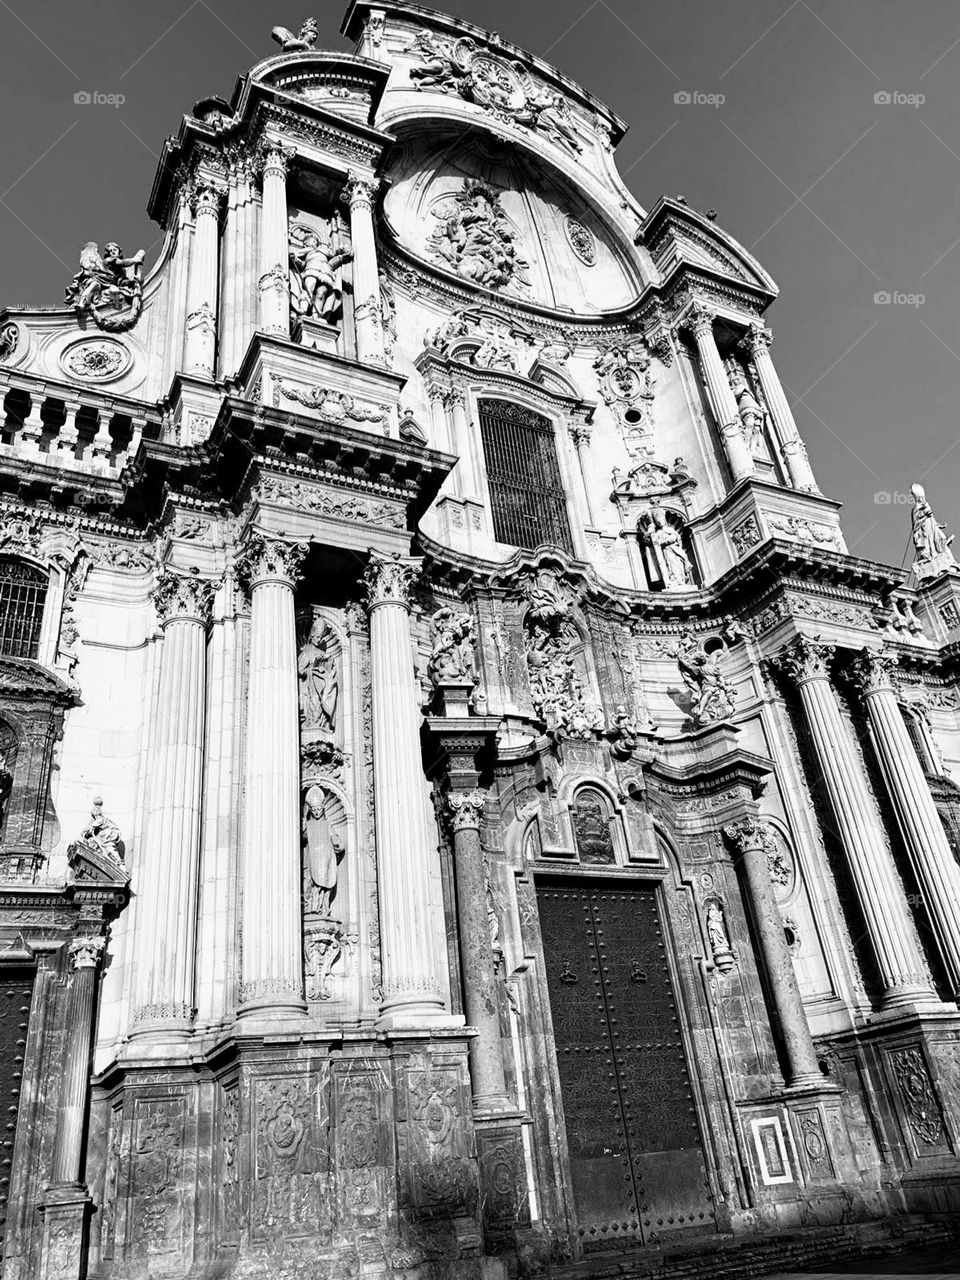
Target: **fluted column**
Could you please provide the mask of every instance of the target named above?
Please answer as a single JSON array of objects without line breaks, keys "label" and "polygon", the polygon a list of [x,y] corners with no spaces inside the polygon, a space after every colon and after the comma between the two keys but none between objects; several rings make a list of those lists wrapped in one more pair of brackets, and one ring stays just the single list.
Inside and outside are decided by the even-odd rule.
[{"label": "fluted column", "polygon": [[867,926],[870,944],[876,959],[882,987],[882,1005],[885,1009],[936,1001],[928,973],[918,948],[909,913],[859,761],[841,716],[827,669],[834,647],[807,636],[798,636],[781,653],[778,664],[797,686],[849,869]]},{"label": "fluted column", "polygon": [[577,423],[569,426],[569,435],[575,447],[581,482],[585,500],[587,517],[591,528],[596,529],[600,528],[600,518],[598,514],[596,494],[589,454],[591,431],[590,427],[583,423]]},{"label": "fluted column", "polygon": [[257,272],[256,258],[258,251],[254,229],[255,211],[253,185],[253,160],[247,151],[239,148],[229,155],[229,184],[224,232],[223,275],[220,310],[221,350],[220,372],[229,377],[237,372],[257,322],[255,308],[251,307],[253,290],[252,282]]},{"label": "fluted column", "polygon": [[294,589],[308,545],[288,543],[253,534],[237,566],[241,577],[249,587],[251,600],[250,649],[247,706],[245,782],[241,856],[242,918],[240,1016],[285,1017],[304,1013],[302,951],[299,719]]},{"label": "fluted column", "polygon": [[960,870],[954,860],[935,804],[898,705],[891,672],[898,662],[895,654],[881,650],[864,650],[854,661],[851,672],[864,700],[888,791],[896,809],[921,893],[926,914],[936,936],[939,950],[949,977],[952,997],[960,997]]},{"label": "fluted column", "polygon": [[105,939],[101,936],[81,936],[72,940],[69,946],[69,959],[72,971],[67,1020],[67,1038],[62,1070],[62,1089],[57,1115],[57,1124],[52,1165],[52,1185],[78,1186],[81,1182],[84,1123],[89,1085],[90,1052],[93,1024],[94,1003],[97,985],[97,968],[104,949]]},{"label": "fluted column", "polygon": [[701,304],[696,304],[685,321],[696,342],[710,407],[719,429],[734,482],[754,473],[754,461],[743,433],[738,407],[717,347],[713,329],[715,313]]},{"label": "fluted column", "polygon": [[205,635],[213,587],[195,573],[180,573],[165,569],[154,592],[154,603],[163,631],[155,730],[148,773],[148,803],[137,876],[140,927],[136,957],[133,1034],[163,1039],[182,1039],[190,1033],[194,1009],[194,971],[202,777],[205,688]]},{"label": "fluted column", "polygon": [[198,184],[194,190],[195,226],[188,278],[184,369],[187,374],[205,378],[213,378],[216,354],[219,245],[219,210],[223,192],[208,184]]},{"label": "fluted column", "polygon": [[424,781],[421,763],[419,693],[415,677],[409,625],[409,590],[419,569],[419,561],[384,557],[372,552],[366,575],[370,625],[375,813],[384,1000],[381,1009],[381,1021],[388,1025],[424,1023],[445,1015],[436,965],[435,936],[431,908],[431,860],[435,854],[435,842],[428,837],[423,797]]},{"label": "fluted column", "polygon": [[770,840],[769,827],[754,818],[724,827],[724,832],[737,852],[736,865],[744,883],[745,893],[749,903],[774,1016],[778,1025],[786,1062],[785,1080],[789,1087],[821,1086],[823,1082],[781,917],[773,889],[768,859]]},{"label": "fluted column", "polygon": [[770,354],[769,348],[773,333],[761,323],[755,323],[748,329],[743,345],[752,357],[780,445],[782,455],[791,484],[798,489],[819,493],[806,450],[800,435]]},{"label": "fluted column", "polygon": [[349,207],[352,249],[357,353],[360,362],[381,365],[385,364],[382,304],[373,220],[373,203],[379,183],[373,176],[351,172],[345,185],[342,197]]},{"label": "fluted column", "polygon": [[260,329],[266,333],[289,337],[290,325],[288,215],[287,204],[286,178],[288,165],[294,154],[292,149],[276,143],[264,143],[262,150],[262,203],[260,229],[260,275],[258,285],[260,300]]},{"label": "fluted column", "polygon": [[469,1059],[475,1112],[484,1113],[505,1109],[508,1105],[502,1055],[499,1007],[480,835],[486,792],[482,790],[452,792],[447,799],[447,808],[453,839],[458,919],[465,1013],[468,1024],[477,1032],[469,1045]]}]

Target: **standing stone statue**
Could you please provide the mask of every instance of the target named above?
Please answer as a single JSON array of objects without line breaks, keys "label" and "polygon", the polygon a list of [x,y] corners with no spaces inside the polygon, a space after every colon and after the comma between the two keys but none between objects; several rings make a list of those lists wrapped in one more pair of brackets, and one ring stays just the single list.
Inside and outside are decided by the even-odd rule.
[{"label": "standing stone statue", "polygon": [[352,251],[343,245],[338,225],[328,226],[322,232],[295,222],[290,228],[290,279],[291,309],[295,315],[315,318],[332,324],[341,317],[343,294],[342,266],[353,259]]},{"label": "standing stone statue", "polygon": [[912,513],[912,537],[915,549],[914,570],[919,578],[930,577],[955,563],[950,547],[954,535],[947,535],[945,525],[937,521],[921,484],[915,483],[910,487],[915,501]]},{"label": "standing stone statue", "polygon": [[656,507],[642,514],[638,522],[638,533],[648,553],[652,576],[668,590],[683,590],[693,586],[693,576],[691,563],[682,543],[682,531],[668,519],[667,513],[661,508]]},{"label": "standing stone statue", "polygon": [[313,730],[333,735],[336,727],[336,715],[339,693],[339,682],[333,632],[323,618],[315,618],[298,659],[298,671],[301,692],[300,697],[301,722],[303,730]]},{"label": "standing stone statue", "polygon": [[304,850],[304,905],[307,913],[327,917],[336,892],[339,863],[345,852],[342,843],[332,829],[326,812],[327,794],[320,785],[314,784],[306,792],[303,803],[302,822]]}]

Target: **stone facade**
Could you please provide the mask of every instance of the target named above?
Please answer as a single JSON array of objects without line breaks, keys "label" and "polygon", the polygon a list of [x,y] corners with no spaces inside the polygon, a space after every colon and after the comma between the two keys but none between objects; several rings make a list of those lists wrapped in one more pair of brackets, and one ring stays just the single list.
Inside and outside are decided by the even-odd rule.
[{"label": "stone facade", "polygon": [[0,455],[0,1037],[8,1121],[3,1142],[3,1280],[237,1276],[497,1277],[638,1249],[772,1239],[785,1228],[839,1228],[960,1210],[960,703],[956,665],[960,572],[922,488],[915,489],[916,576],[847,554],[835,500],[819,491],[770,355],[773,280],[734,239],[679,199],[640,208],[614,168],[624,124],[586,91],[500,37],[410,4],[354,0],[343,26],[354,53],[315,50],[316,23],[273,32],[282,49],[241,78],[233,99],[200,102],[164,150],[149,209],[167,235],[157,263],[90,242],[62,306],[0,313],[4,427]]}]

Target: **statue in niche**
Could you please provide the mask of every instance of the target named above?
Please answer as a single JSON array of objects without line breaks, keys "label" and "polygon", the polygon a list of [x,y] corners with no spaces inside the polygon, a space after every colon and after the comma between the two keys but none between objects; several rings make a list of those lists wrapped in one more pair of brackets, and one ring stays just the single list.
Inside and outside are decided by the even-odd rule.
[{"label": "statue in niche", "polygon": [[332,828],[326,812],[328,796],[322,787],[313,783],[303,796],[302,827],[305,856],[304,861],[303,894],[305,911],[313,916],[328,917],[337,886],[339,864],[345,853],[344,845]]},{"label": "statue in niche", "polygon": [[764,412],[749,383],[745,369],[736,356],[731,356],[724,362],[729,384],[737,403],[738,412],[746,442],[751,453],[755,457],[768,458],[769,455],[764,434]]},{"label": "statue in niche", "polygon": [[141,276],[144,251],[140,250],[130,258],[125,258],[121,247],[113,242],[106,245],[101,256],[97,243],[92,241],[86,243],[80,255],[80,269],[65,290],[65,301],[82,314],[89,314],[98,327],[106,331],[121,331],[129,329],[135,324],[142,310],[142,283]]},{"label": "statue in niche", "polygon": [[300,684],[300,702],[301,724],[303,729],[333,735],[336,728],[336,716],[339,694],[339,682],[335,634],[324,618],[318,617],[313,622],[298,659],[298,672]]},{"label": "statue in niche", "polygon": [[449,201],[445,201],[434,213],[441,223],[429,240],[430,248],[461,277],[487,289],[500,289],[510,284],[527,284],[524,274],[528,265],[518,252],[515,235],[507,220],[498,195],[487,185],[475,179],[465,181],[463,189]]},{"label": "statue in niche", "polygon": [[81,839],[88,844],[116,862],[123,862],[124,846],[117,824],[103,812],[103,798],[94,797],[90,821],[82,833]]},{"label": "statue in niche", "polygon": [[953,540],[953,535],[947,535],[945,525],[936,520],[931,507],[926,499],[924,487],[918,483],[911,486],[914,503],[912,514],[912,536],[915,549],[915,563],[921,565],[934,560],[945,554],[950,554],[949,547]]},{"label": "statue in niche", "polygon": [[305,316],[334,324],[342,314],[343,287],[342,267],[352,260],[353,254],[346,244],[344,224],[338,216],[327,222],[323,229],[319,230],[301,223],[292,222],[289,231],[290,291],[292,312],[296,316]]},{"label": "statue in niche", "polygon": [[581,862],[592,864],[610,864],[616,861],[606,804],[600,795],[591,790],[583,789],[577,793],[572,810],[573,823],[576,846]]},{"label": "statue in niche", "polygon": [[733,955],[727,931],[723,908],[721,903],[717,900],[712,900],[707,906],[705,923],[707,935],[715,963],[720,970],[725,971],[733,966]]},{"label": "statue in niche", "polygon": [[662,508],[653,507],[650,511],[643,513],[638,520],[638,534],[647,551],[652,578],[668,590],[682,590],[694,586],[691,562],[683,546],[681,529],[669,520],[667,513]]},{"label": "statue in niche", "polygon": [[0,753],[0,834],[4,829],[8,804],[12,790],[13,780],[13,773],[5,754]]},{"label": "statue in niche", "polygon": [[728,718],[733,714],[735,703],[735,693],[721,670],[716,653],[708,653],[703,644],[687,635],[678,648],[677,661],[682,676],[692,695],[691,717],[695,724],[700,727]]},{"label": "statue in niche", "polygon": [[442,607],[432,618],[433,646],[427,669],[429,677],[435,686],[442,683],[457,682],[473,682],[475,677],[474,664],[475,625],[472,615],[463,611],[456,611],[449,607]]}]

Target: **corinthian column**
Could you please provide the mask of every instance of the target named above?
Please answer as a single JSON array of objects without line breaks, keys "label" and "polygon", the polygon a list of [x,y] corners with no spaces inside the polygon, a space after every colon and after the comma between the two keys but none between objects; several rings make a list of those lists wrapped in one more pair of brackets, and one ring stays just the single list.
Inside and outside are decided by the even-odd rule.
[{"label": "corinthian column", "polygon": [[698,303],[689,314],[686,324],[695,338],[710,407],[719,429],[734,482],[754,473],[754,462],[743,433],[738,407],[717,347],[713,329],[715,313],[703,305]]},{"label": "corinthian column", "polygon": [[85,1269],[87,1222],[92,1205],[81,1173],[90,1067],[90,1055],[98,964],[104,948],[104,937],[82,936],[72,940],[69,947],[69,959],[72,972],[66,1025],[67,1037],[62,1069],[62,1085],[52,1163],[52,1178],[46,1189],[41,1210],[43,1221],[39,1275],[50,1280],[78,1280]]},{"label": "corinthian column", "polygon": [[264,142],[262,149],[262,201],[260,231],[260,276],[258,284],[260,299],[260,329],[264,332],[289,338],[290,327],[288,216],[286,183],[287,167],[295,152],[279,143]]},{"label": "corinthian column", "polygon": [[163,633],[160,661],[157,718],[148,773],[148,802],[137,876],[140,928],[136,966],[133,1034],[163,1039],[182,1039],[190,1033],[194,1009],[194,980],[205,695],[205,635],[214,587],[194,573],[177,573],[165,570],[154,592],[154,602]]},{"label": "corinthian column", "polygon": [[774,1016],[779,1029],[786,1060],[785,1082],[790,1087],[822,1086],[823,1082],[781,917],[772,886],[768,858],[771,836],[766,824],[753,818],[723,828],[724,832],[737,852],[736,865],[744,883],[745,895],[749,903]]},{"label": "corinthian column", "polygon": [[303,1013],[302,949],[299,721],[294,589],[308,545],[288,543],[253,534],[238,563],[238,571],[249,588],[251,600],[250,649],[247,706],[245,785],[241,855],[242,935],[240,1015],[287,1017]]},{"label": "corinthian column", "polygon": [[379,184],[373,176],[351,172],[345,185],[342,197],[349,206],[354,279],[355,315],[358,358],[360,362],[385,365],[382,305],[372,211],[373,203]]},{"label": "corinthian column", "polygon": [[409,625],[409,591],[421,562],[372,554],[366,573],[370,626],[375,812],[384,999],[380,1019],[385,1025],[423,1024],[446,1016],[435,962],[436,934],[430,903],[432,862],[436,843],[428,836],[424,805],[424,782],[421,764],[419,694],[415,677]]},{"label": "corinthian column", "polygon": [[898,705],[891,672],[898,662],[895,653],[865,650],[853,662],[852,673],[865,704],[889,794],[893,802],[921,892],[926,913],[936,935],[939,950],[950,979],[952,997],[960,998],[960,869],[955,863],[937,810]]},{"label": "corinthian column", "polygon": [[834,647],[803,635],[797,637],[779,654],[779,666],[797,686],[851,876],[867,926],[868,937],[877,962],[882,988],[882,1007],[886,1009],[936,1001],[925,963],[921,957],[907,907],[859,761],[841,715],[827,669]]},{"label": "corinthian column", "polygon": [[477,1033],[469,1045],[469,1059],[475,1112],[482,1114],[505,1110],[508,1106],[502,1057],[498,994],[487,904],[487,894],[480,837],[480,828],[486,796],[483,790],[452,792],[446,800],[453,840],[458,918],[465,1011],[468,1023]]},{"label": "corinthian column", "polygon": [[806,450],[798,430],[769,351],[773,333],[761,323],[755,323],[750,326],[742,344],[753,359],[764,396],[771,415],[790,482],[797,489],[819,493]]},{"label": "corinthian column", "polygon": [[198,377],[213,378],[216,354],[219,244],[219,209],[223,193],[209,184],[199,184],[194,188],[195,228],[189,271],[185,328],[185,372]]}]

